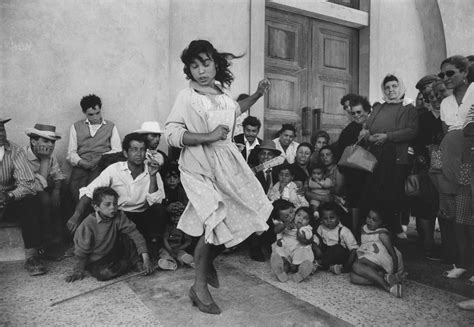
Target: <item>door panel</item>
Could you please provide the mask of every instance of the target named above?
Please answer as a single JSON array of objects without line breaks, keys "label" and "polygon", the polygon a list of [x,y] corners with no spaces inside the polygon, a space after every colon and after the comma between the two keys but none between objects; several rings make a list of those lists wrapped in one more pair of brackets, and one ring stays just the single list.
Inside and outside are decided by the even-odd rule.
[{"label": "door panel", "polygon": [[308,83],[308,50],[307,42],[309,35],[309,20],[302,16],[295,15],[272,9],[267,9],[266,26],[265,63],[265,73],[272,85],[270,91],[267,95],[264,123],[265,129],[264,138],[273,138],[275,133],[281,128],[282,123],[294,123],[297,127],[299,137],[301,133],[301,108],[307,105]]},{"label": "door panel", "polygon": [[358,93],[358,78],[357,74],[358,70],[358,34],[356,30],[335,24],[314,20],[312,24],[312,78],[311,82],[313,95],[314,98],[318,99],[317,105],[321,106],[322,111],[321,116],[321,129],[326,130],[330,135],[332,140],[337,140],[341,130],[349,121],[348,117],[342,109],[340,103],[342,96],[348,93]]},{"label": "door panel", "polygon": [[[273,138],[283,123],[292,123],[297,126],[297,141],[308,141],[318,128],[326,130],[331,136],[332,141],[336,140],[341,130],[349,121],[340,104],[340,100],[345,93],[358,93],[358,30],[271,8],[266,8],[265,74],[272,84],[271,88],[265,99],[264,130],[264,138]],[[302,118],[304,127],[302,134]]]}]

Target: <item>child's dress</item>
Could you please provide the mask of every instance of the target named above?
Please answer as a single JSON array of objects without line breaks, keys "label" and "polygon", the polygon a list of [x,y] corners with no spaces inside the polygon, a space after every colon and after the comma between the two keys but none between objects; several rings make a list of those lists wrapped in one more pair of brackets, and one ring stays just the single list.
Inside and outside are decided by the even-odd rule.
[{"label": "child's dress", "polygon": [[216,96],[198,94],[193,87],[197,84],[191,80],[190,86],[179,93],[166,123],[165,135],[170,146],[183,148],[179,161],[182,184],[190,201],[178,222],[178,228],[192,236],[200,236],[204,233],[206,243],[217,245],[223,244],[227,247],[235,246],[244,240],[254,232],[262,232],[268,229],[266,222],[272,210],[272,206],[262,189],[260,184],[244,159],[237,147],[232,141],[232,133],[229,133],[227,139],[211,143],[192,146],[184,146],[183,141],[183,136],[186,131],[193,133],[210,133],[220,124],[226,125],[233,129],[236,114],[240,114],[240,107],[232,98],[225,89],[216,84],[224,93]]},{"label": "child's dress", "polygon": [[[379,228],[373,231],[368,229],[367,225],[364,225],[362,229],[361,241],[361,245],[357,251],[358,259],[364,258],[376,264],[384,269],[389,274],[393,273],[393,263],[392,258],[384,245],[380,239],[380,234],[385,233],[389,234],[389,231],[385,228]],[[394,246],[398,261],[398,272],[402,272],[404,270],[402,256],[399,250]]]},{"label": "child's dress", "polygon": [[290,202],[297,208],[304,206],[308,206],[309,205],[306,199],[301,195],[297,194],[298,186],[293,182],[288,183],[284,188],[282,192],[280,192],[280,182],[278,182],[269,190],[268,195],[269,200],[273,202],[278,199],[282,199],[286,200]]},{"label": "child's dress", "polygon": [[[280,256],[287,259],[291,264],[298,265],[305,261],[314,262],[314,255],[312,249],[311,244],[306,245],[301,243],[297,239],[297,228],[289,230],[287,228],[277,235],[277,241],[272,246],[272,250]],[[281,246],[277,244],[281,241]]]}]

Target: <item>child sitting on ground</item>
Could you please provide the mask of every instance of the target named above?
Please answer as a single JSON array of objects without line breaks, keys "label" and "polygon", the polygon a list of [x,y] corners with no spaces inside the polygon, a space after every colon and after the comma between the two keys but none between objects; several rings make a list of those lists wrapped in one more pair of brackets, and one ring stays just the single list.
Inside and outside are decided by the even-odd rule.
[{"label": "child sitting on ground", "polygon": [[[333,181],[328,177],[324,177],[326,170],[322,164],[318,164],[312,168],[311,172],[311,176],[308,181],[308,187],[310,191],[316,194],[328,197],[331,193],[330,188],[333,187]],[[318,208],[321,203],[322,202],[314,199],[310,201],[311,208],[316,214]]]},{"label": "child sitting on ground", "polygon": [[312,235],[310,223],[311,215],[309,208],[305,207],[299,208],[296,212],[293,204],[287,200],[278,199],[273,203],[274,207],[272,214],[274,218],[274,230],[277,235],[277,241],[272,245],[271,264],[272,269],[279,281],[284,282],[288,280],[288,272],[294,272],[291,279],[296,282],[300,282],[310,275],[313,269],[313,264],[314,256],[311,247],[311,239]]},{"label": "child sitting on ground", "polygon": [[[100,281],[104,281],[117,277],[126,273],[131,269],[145,270],[145,274],[151,274],[153,271],[144,237],[139,233],[134,223],[130,221],[122,211],[118,210],[118,195],[111,187],[97,187],[93,193],[92,203],[95,213],[91,214],[82,221],[74,235],[75,251],[75,263],[72,274],[66,277],[67,283],[82,279],[84,270],[87,270]],[[139,255],[141,255],[143,261],[141,264]]]},{"label": "child sitting on ground", "polygon": [[351,282],[355,284],[366,285],[371,285],[375,284],[380,286],[385,290],[398,298],[402,297],[402,286],[401,281],[404,276],[404,270],[402,256],[398,249],[393,245],[389,231],[384,226],[383,217],[380,210],[376,210],[372,209],[367,216],[366,223],[362,228],[361,245],[357,251],[357,258],[352,267],[352,271],[350,277]]},{"label": "child sitting on ground", "polygon": [[184,251],[193,243],[191,237],[177,228],[177,224],[188,202],[188,198],[180,181],[180,174],[178,164],[171,162],[163,165],[160,171],[164,183],[166,198],[164,204],[170,216],[170,221],[165,230],[163,237],[163,246],[159,251],[159,256],[158,265],[161,269],[168,270],[176,270],[179,263],[194,267],[194,263],[193,256]]},{"label": "child sitting on ground", "polygon": [[322,224],[317,229],[314,239],[315,244],[314,249],[316,258],[319,266],[323,269],[328,269],[335,274],[340,274],[343,272],[349,272],[352,265],[356,257],[356,250],[358,246],[357,242],[351,231],[340,223],[341,212],[342,210],[339,205],[334,202],[328,202],[320,205],[318,210]]},{"label": "child sitting on ground", "polygon": [[294,175],[290,164],[286,163],[281,166],[278,176],[279,181],[269,190],[268,195],[269,200],[273,202],[278,199],[282,199],[286,200],[290,202],[297,208],[309,205],[307,201],[304,196],[298,193],[298,187],[293,180]]}]

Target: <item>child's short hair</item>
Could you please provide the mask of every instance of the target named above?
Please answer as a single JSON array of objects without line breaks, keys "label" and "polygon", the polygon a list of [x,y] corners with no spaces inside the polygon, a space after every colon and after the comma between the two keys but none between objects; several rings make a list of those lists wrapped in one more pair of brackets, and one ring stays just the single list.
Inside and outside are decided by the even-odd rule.
[{"label": "child's short hair", "polygon": [[90,95],[85,96],[81,99],[80,104],[81,107],[84,114],[89,108],[94,108],[97,104],[101,110],[101,108],[102,105],[100,97],[99,97],[94,94],[90,94]]},{"label": "child's short hair", "polygon": [[317,169],[322,171],[324,173],[326,169],[326,168],[322,163],[318,163],[311,167],[311,173],[313,173],[313,171]]},{"label": "child's short hair", "polygon": [[299,207],[295,212],[296,215],[299,211],[303,211],[308,214],[310,221],[311,222],[313,215],[313,214],[312,210],[308,207]]},{"label": "child's short hair", "polygon": [[289,170],[291,175],[294,176],[294,174],[293,167],[288,163],[286,162],[284,163],[278,167],[278,173],[279,173],[283,170]]},{"label": "child's short hair", "polygon": [[178,176],[180,175],[179,166],[177,163],[174,162],[170,162],[163,165],[160,170],[160,174],[162,178],[164,178],[168,175],[170,175],[174,173],[178,175]]},{"label": "child's short hair", "polygon": [[114,196],[112,197],[117,198],[119,197],[117,192],[110,187],[106,186],[102,186],[104,187],[98,187],[94,190],[92,198],[92,204],[99,206],[105,196]]},{"label": "child's short hair", "polygon": [[370,209],[369,212],[372,211],[377,214],[379,218],[382,222],[383,226],[384,225],[386,224],[386,220],[387,214],[385,209],[378,207],[374,207]]},{"label": "child's short hair", "polygon": [[286,200],[282,199],[278,199],[273,202],[273,209],[271,213],[271,218],[275,219],[279,219],[279,213],[280,211],[295,207],[292,203]]},{"label": "child's short hair", "polygon": [[324,211],[334,211],[338,217],[342,217],[343,212],[342,209],[336,202],[330,201],[331,202],[326,202],[321,204],[318,208],[318,212],[320,216],[321,218]]}]

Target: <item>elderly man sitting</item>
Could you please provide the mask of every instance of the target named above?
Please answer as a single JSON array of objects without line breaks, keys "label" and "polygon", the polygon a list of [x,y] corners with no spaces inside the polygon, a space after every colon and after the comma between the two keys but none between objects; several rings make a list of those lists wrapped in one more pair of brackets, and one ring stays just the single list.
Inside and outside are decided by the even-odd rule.
[{"label": "elderly man sitting", "polygon": [[47,271],[44,265],[38,257],[38,250],[41,245],[40,220],[38,213],[39,205],[35,196],[35,177],[29,166],[24,150],[15,144],[7,140],[7,135],[4,124],[11,120],[0,118],[0,220],[11,221],[17,220],[20,225],[25,248],[25,268],[31,276],[46,274]]},{"label": "elderly man sitting", "polygon": [[62,137],[56,133],[56,127],[51,125],[35,124],[34,128],[28,128],[25,133],[30,137],[30,145],[25,148],[27,160],[31,169],[35,176],[35,189],[40,202],[41,228],[41,232],[44,243],[58,241],[61,236],[62,232],[60,213],[60,192],[62,183],[65,178],[61,170],[57,159],[53,154],[55,146],[55,142]]}]

